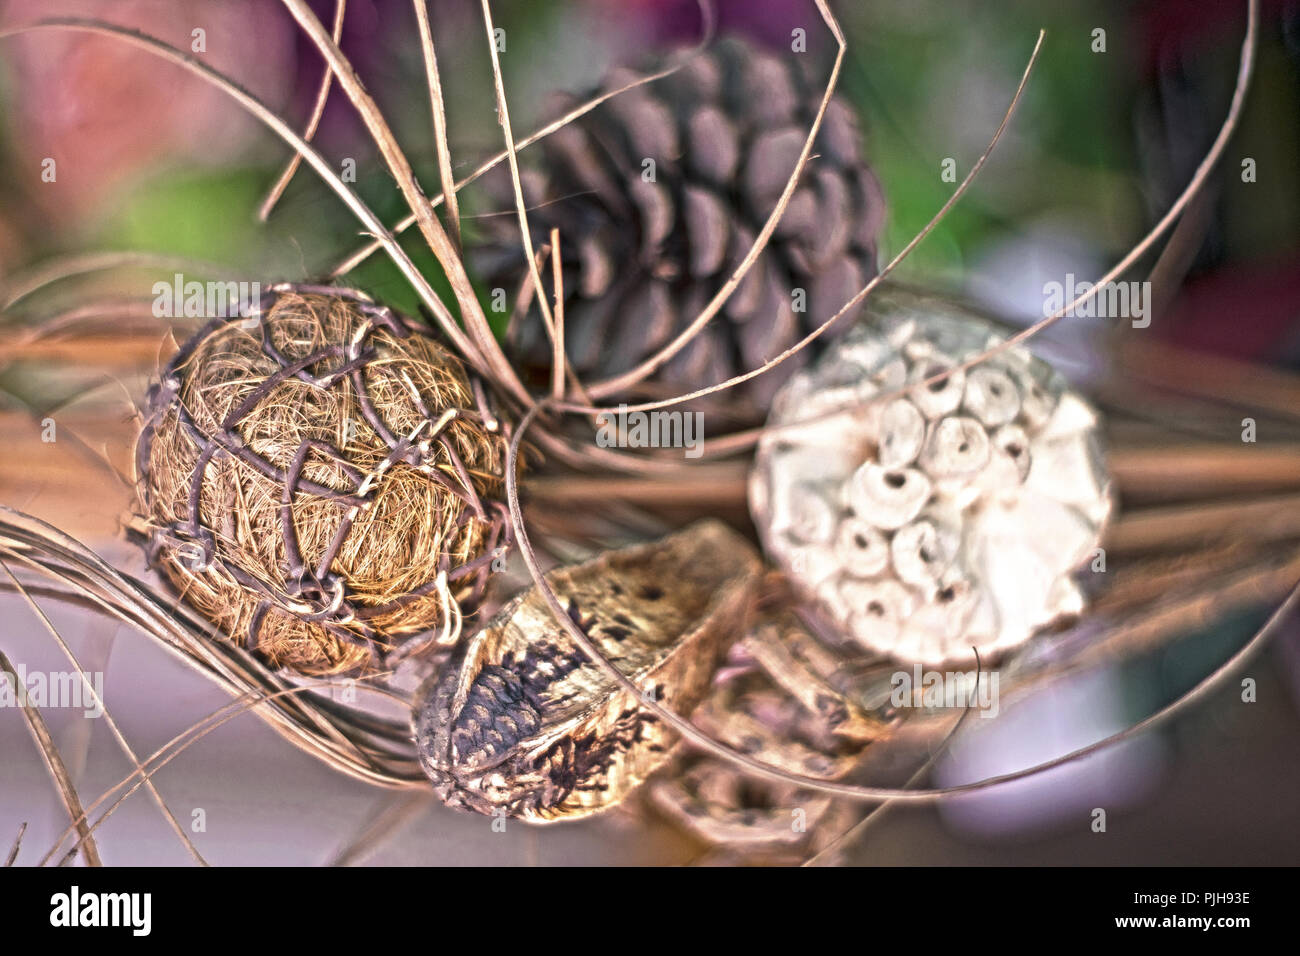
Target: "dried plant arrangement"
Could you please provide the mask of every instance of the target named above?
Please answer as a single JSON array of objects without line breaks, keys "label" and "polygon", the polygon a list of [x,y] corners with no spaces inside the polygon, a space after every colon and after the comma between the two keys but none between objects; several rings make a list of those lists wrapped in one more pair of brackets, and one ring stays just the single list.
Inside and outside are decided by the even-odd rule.
[{"label": "dried plant arrangement", "polygon": [[[988,144],[928,223],[882,263],[886,197],[863,148],[860,117],[837,90],[848,42],[827,0],[812,1],[836,52],[825,70],[715,33],[712,7],[701,1],[697,43],[617,70],[588,98],[562,100],[554,119],[524,137],[513,127],[492,3],[478,10],[489,60],[502,148],[458,179],[443,102],[458,81],[439,73],[437,9],[415,0],[412,22],[430,101],[438,183],[423,181],[341,41],[348,4],[337,0],[330,25],[304,0],[282,0],[298,32],[327,63],[312,112],[302,131],[222,70],[153,36],[97,19],[51,18],[0,28],[0,39],[93,34],[198,77],[260,123],[293,154],[259,211],[268,220],[293,176],[311,172],[331,188],[367,239],[296,282],[259,275],[259,294],[220,316],[201,303],[185,322],[159,323],[144,299],[22,309],[69,280],[132,269],[240,280],[230,269],[169,254],[93,252],[4,273],[0,309],[9,323],[0,363],[41,362],[104,372],[126,385],[138,413],[132,423],[106,422],[83,455],[122,482],[81,487],[143,552],[152,573],[136,577],[12,499],[0,507],[2,586],[25,600],[72,655],[39,606],[51,600],[90,608],[173,654],[230,696],[230,704],[145,757],[112,728],[135,771],[95,801],[78,794],[36,709],[26,713],[69,820],[40,862],[100,861],[95,828],[143,787],[197,861],[205,858],[152,783],[174,758],[224,723],[251,712],[324,765],[378,788],[433,794],[450,807],[535,826],[611,813],[677,827],[693,845],[692,862],[819,864],[842,860],[884,808],[985,791],[1075,762],[1174,719],[1238,676],[1300,603],[1300,380],[1281,372],[1201,358],[1119,327],[1105,338],[1108,372],[1076,386],[1033,351],[1042,335],[1157,255],[1151,281],[1177,285],[1188,247],[1199,243],[1197,206],[1238,125],[1255,63],[1259,2],[1251,0],[1234,91],[1213,141],[1154,227],[1095,282],[1030,326],[1019,329],[954,296],[890,277],[965,196],[1005,136],[1044,49],[1041,32]],[[1113,735],[1010,773],[946,785],[929,775],[996,675],[1003,710],[1076,674],[1175,644],[1192,628],[1247,608],[1269,608],[1267,622],[1184,693]],[[327,102],[341,98],[361,122],[405,208],[389,225],[313,143]],[[381,252],[421,305],[409,317],[344,278]],[[953,704],[898,683],[914,670],[955,670],[974,678]],[[1267,422],[1271,442],[1244,446],[1235,421]],[[485,307],[482,288],[508,290],[508,325]],[[499,211],[471,229],[460,203],[474,197]],[[434,265],[410,252],[413,225]]]}]

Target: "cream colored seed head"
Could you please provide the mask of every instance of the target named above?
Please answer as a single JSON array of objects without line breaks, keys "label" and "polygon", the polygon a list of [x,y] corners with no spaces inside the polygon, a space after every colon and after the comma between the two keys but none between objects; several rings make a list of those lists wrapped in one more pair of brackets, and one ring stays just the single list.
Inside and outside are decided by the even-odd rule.
[{"label": "cream colored seed head", "polygon": [[[750,479],[750,507],[768,555],[849,639],[870,651],[926,665],[973,662],[972,646],[985,658],[1020,645],[1046,624],[1082,609],[1082,595],[1072,575],[1092,554],[1111,509],[1110,487],[1096,435],[1097,416],[1057,373],[1022,348],[1013,347],[938,382],[926,381],[1006,341],[991,323],[943,300],[895,295],[830,348],[818,363],[796,375],[776,396],[769,425],[782,427],[760,441]],[[899,387],[910,387],[904,395],[876,402]],[[797,424],[816,415],[819,423]]]}]

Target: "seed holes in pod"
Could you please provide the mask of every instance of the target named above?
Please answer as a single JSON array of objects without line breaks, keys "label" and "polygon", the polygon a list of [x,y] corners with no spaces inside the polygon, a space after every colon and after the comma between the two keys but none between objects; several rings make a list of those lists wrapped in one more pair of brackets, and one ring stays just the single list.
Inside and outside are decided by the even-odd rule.
[{"label": "seed holes in pod", "polygon": [[957,590],[951,585],[939,589],[936,593],[936,600],[941,603],[950,603],[957,599]]},{"label": "seed holes in pod", "polygon": [[849,517],[842,521],[836,540],[835,553],[847,574],[858,577],[871,577],[885,570],[889,561],[889,546],[882,533],[861,517]]},{"label": "seed holes in pod", "polygon": [[889,580],[866,582],[849,580],[842,584],[841,595],[849,613],[851,636],[864,647],[872,649],[887,647],[897,640],[901,623],[911,610],[912,598],[901,584]]},{"label": "seed holes in pod", "polygon": [[886,406],[881,415],[878,460],[882,467],[892,469],[906,467],[914,462],[924,443],[926,426],[924,417],[913,403],[905,399],[898,399]]},{"label": "seed holes in pod", "polygon": [[994,427],[1011,422],[1020,412],[1021,402],[1019,390],[1014,381],[1004,372],[991,368],[977,368],[970,371],[967,377],[963,406],[967,412],[986,426]]},{"label": "seed holes in pod", "polygon": [[961,416],[951,416],[940,421],[933,428],[925,449],[921,457],[921,465],[929,475],[935,478],[948,478],[969,475],[979,470],[988,462],[990,453],[988,436],[982,425],[973,419]]},{"label": "seed holes in pod", "polygon": [[859,468],[850,479],[849,502],[856,515],[879,529],[894,530],[914,520],[931,496],[931,483],[922,473],[914,469],[886,469],[873,462],[868,462]]},{"label": "seed holes in pod", "polygon": [[937,583],[955,558],[956,546],[954,536],[944,533],[930,520],[921,520],[902,527],[895,534],[890,544],[891,559],[896,573],[903,582],[921,589],[924,593],[931,594],[936,590]]},{"label": "seed holes in pod", "polygon": [[[965,372],[954,367],[954,363],[938,357],[933,357],[913,365],[908,376],[909,384],[929,383],[910,391],[910,397],[917,407],[927,419],[937,419],[955,412],[962,404],[966,378]],[[951,373],[937,381],[927,381],[947,372]]]},{"label": "seed holes in pod", "polygon": [[1031,464],[1031,457],[1029,449],[1029,438],[1023,429],[1016,425],[1004,425],[993,434],[993,444],[1014,462],[1018,474],[1022,482],[1027,478]]},{"label": "seed holes in pod", "polygon": [[[816,596],[827,619],[863,646],[901,660],[935,665],[969,660],[971,645],[989,653],[1017,646],[1060,615],[1064,582],[1092,545],[1110,506],[1104,466],[1095,440],[1096,418],[1051,368],[1025,350],[1009,348],[980,361],[983,350],[1008,344],[986,321],[939,299],[906,297],[877,303],[871,320],[851,330],[815,364],[797,374],[782,395],[831,395],[837,403],[849,399],[839,391],[847,381],[891,379],[905,366],[902,395],[845,406],[827,431],[798,430],[803,405],[776,403],[771,421],[781,427],[779,440],[801,450],[779,458],[770,452],[776,439],[760,439],[750,498],[756,525],[772,557],[807,594]],[[831,569],[793,562],[784,520],[803,491],[796,482],[813,481],[837,517],[831,540],[816,547],[835,561]],[[885,346],[875,364],[864,368],[859,356],[878,344]],[[891,626],[891,594],[909,609]],[[879,540],[888,550],[888,563],[880,569]],[[861,590],[890,582],[897,590]],[[972,369],[956,371],[961,362],[977,359]],[[876,605],[862,598],[867,592],[880,598]]]}]

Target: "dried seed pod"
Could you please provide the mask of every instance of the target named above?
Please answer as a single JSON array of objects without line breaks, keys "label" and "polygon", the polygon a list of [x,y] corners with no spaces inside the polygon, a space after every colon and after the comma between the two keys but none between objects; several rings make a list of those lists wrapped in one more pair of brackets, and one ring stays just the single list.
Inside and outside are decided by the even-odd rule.
[{"label": "dried seed pod", "polygon": [[[884,706],[872,710],[860,703],[867,683],[887,679],[876,668],[865,673],[851,657],[824,645],[811,635],[789,609],[762,615],[753,630],[733,647],[708,699],[694,712],[693,722],[713,737],[760,761],[821,780],[842,780],[859,767],[871,743],[887,734],[891,718]],[[748,862],[799,862],[847,830],[853,820],[828,817],[828,811],[847,804],[786,784],[743,778],[728,763],[684,749],[643,791],[650,805],[706,844],[741,852]],[[792,815],[808,825],[791,828]]]},{"label": "dried seed pod", "polygon": [[[512,601],[459,651],[419,692],[411,722],[421,762],[444,803],[488,814],[496,811],[538,822],[585,816],[614,805],[666,759],[677,736],[575,646],[534,587]],[[610,660],[658,702],[680,713],[689,713],[704,696],[721,655],[742,630],[756,593],[761,563],[750,544],[718,522],[704,521],[656,542],[608,553],[590,562],[553,571],[546,578],[572,618]]]},{"label": "dried seed pod", "polygon": [[[966,373],[957,367],[955,362],[941,355],[933,354],[912,364],[906,381],[919,386],[909,392],[909,397],[926,418],[933,420],[952,414],[961,406],[965,392]],[[944,379],[926,384],[919,384],[946,372],[950,373]]]},{"label": "dried seed pod", "polygon": [[915,518],[930,498],[931,484],[924,474],[912,468],[888,470],[873,462],[867,462],[855,472],[849,482],[847,491],[848,501],[856,516],[881,529],[893,530],[901,527]]},{"label": "dried seed pod", "polygon": [[959,541],[954,533],[941,527],[931,520],[921,520],[900,528],[889,543],[891,561],[895,572],[902,582],[916,588],[928,597],[937,589],[941,578],[956,558]]},{"label": "dried seed pod", "polygon": [[363,668],[406,639],[455,635],[462,600],[472,602],[489,572],[492,553],[509,529],[501,494],[505,444],[476,411],[472,389],[460,361],[405,319],[354,291],[274,285],[248,315],[214,320],[183,345],[150,392],[136,455],[139,501],[135,530],[150,558],[189,603],[234,639],[256,649],[273,663],[311,674],[334,674]]},{"label": "dried seed pod", "polygon": [[1021,401],[1018,388],[1009,375],[999,369],[987,367],[975,367],[968,372],[963,400],[963,409],[986,426],[993,427],[1009,423],[1019,414]]},{"label": "dried seed pod", "polygon": [[[777,397],[769,423],[781,429],[760,440],[750,480],[750,508],[769,557],[852,638],[870,650],[923,664],[969,663],[975,646],[983,656],[1016,646],[1056,618],[1079,611],[1080,596],[1069,577],[1096,544],[1111,507],[1109,484],[1096,440],[1096,416],[1053,370],[1017,346],[929,386],[919,383],[974,357],[1006,340],[988,321],[942,300],[894,292],[875,300],[872,315],[849,331],[818,363],[798,373]],[[775,531],[772,517],[791,504],[783,500],[786,469],[817,476],[816,488],[840,526],[833,534],[838,569],[819,566],[813,579],[785,536]],[[849,375],[873,382],[906,378],[906,398],[854,405],[837,392]],[[854,548],[854,534],[865,521],[889,544],[890,566],[873,572],[877,543]],[[822,410],[823,420],[803,435],[799,423],[813,405]]]},{"label": "dried seed pod", "polygon": [[1022,482],[1027,478],[1031,467],[1028,436],[1021,426],[1013,424],[1001,426],[992,436],[993,446],[1005,454],[1015,465],[1018,476]]},{"label": "dried seed pod", "polygon": [[835,544],[835,554],[841,566],[848,574],[859,577],[873,577],[886,569],[890,559],[889,544],[881,533],[867,520],[855,516],[844,519],[840,524]]},{"label": "dried seed pod", "polygon": [[788,611],[764,619],[738,646],[739,652],[757,664],[773,684],[820,725],[817,731],[803,736],[839,743],[863,744],[879,737],[884,729],[886,722],[866,712],[860,704],[831,684],[830,680],[839,670],[840,658],[810,635],[796,617]]},{"label": "dried seed pod", "polygon": [[926,424],[924,417],[913,403],[905,399],[898,399],[886,406],[880,414],[880,439],[878,460],[883,468],[896,469],[910,465],[915,461],[925,442]]},{"label": "dried seed pod", "polygon": [[[828,841],[852,826],[855,820],[853,805],[788,785],[766,784],[756,787],[735,773],[734,767],[716,759],[694,758],[676,777],[658,776],[649,787],[649,801],[662,815],[709,846],[720,849],[705,861],[731,866],[757,861],[796,865],[818,851]],[[792,811],[798,809],[805,825],[796,829],[791,827]]]},{"label": "dried seed pod", "polygon": [[981,424],[973,419],[960,416],[951,416],[941,420],[932,427],[921,459],[921,465],[932,478],[939,479],[969,476],[983,468],[988,461],[990,446],[988,435]]}]

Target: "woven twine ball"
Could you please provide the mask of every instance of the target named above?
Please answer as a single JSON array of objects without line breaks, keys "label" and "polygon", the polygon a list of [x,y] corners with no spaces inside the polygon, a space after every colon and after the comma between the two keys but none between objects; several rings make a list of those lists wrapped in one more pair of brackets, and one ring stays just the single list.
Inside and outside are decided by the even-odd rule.
[{"label": "woven twine ball", "polygon": [[136,455],[140,515],[148,558],[195,608],[238,642],[258,650],[272,664],[314,676],[360,671],[419,635],[446,636],[460,620],[460,602],[481,585],[506,524],[500,498],[504,452],[501,438],[482,425],[465,372],[458,359],[403,318],[357,294],[326,288],[279,285],[262,297],[260,308],[247,316],[213,321],[184,345],[149,394]]},{"label": "woven twine ball", "polygon": [[769,556],[850,640],[868,650],[913,664],[973,663],[975,647],[985,661],[1026,641],[1040,627],[1082,610],[1085,600],[1072,573],[1091,558],[1111,509],[1109,483],[1096,434],[1097,416],[1054,370],[1022,348],[1012,347],[972,367],[884,402],[872,399],[927,380],[1006,340],[993,325],[944,301],[895,293],[815,364],[792,379],[777,396],[750,478],[750,508]]}]

